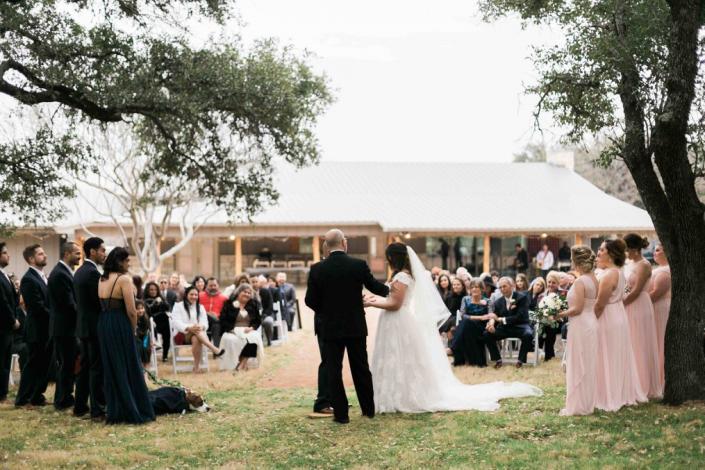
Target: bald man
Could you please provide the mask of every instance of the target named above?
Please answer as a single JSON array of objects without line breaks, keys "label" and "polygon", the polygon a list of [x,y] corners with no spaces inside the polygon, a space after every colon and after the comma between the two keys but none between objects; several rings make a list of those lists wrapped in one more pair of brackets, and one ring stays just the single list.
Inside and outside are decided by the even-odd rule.
[{"label": "bald man", "polygon": [[[321,348],[322,364],[327,373],[328,392],[333,410],[335,421],[342,424],[349,423],[348,404],[342,377],[342,362],[345,351],[347,351],[354,384],[363,415],[372,418],[375,412],[372,378],[369,368],[366,347],[367,328],[362,298],[362,287],[379,296],[387,296],[389,291],[388,287],[374,278],[366,262],[347,255],[347,241],[342,231],[334,228],[325,234],[325,248],[331,253],[325,260],[312,266],[309,275],[305,303],[316,313],[316,330]],[[319,385],[321,377],[319,372]]]}]

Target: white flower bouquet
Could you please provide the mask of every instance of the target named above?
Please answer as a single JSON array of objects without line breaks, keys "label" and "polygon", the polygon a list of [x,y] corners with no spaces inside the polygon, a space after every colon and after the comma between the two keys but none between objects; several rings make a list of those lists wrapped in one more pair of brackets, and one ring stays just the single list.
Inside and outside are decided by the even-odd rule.
[{"label": "white flower bouquet", "polygon": [[553,328],[557,327],[558,323],[557,318],[558,313],[567,309],[568,307],[567,300],[554,293],[548,293],[539,303],[537,311],[529,311],[531,320],[538,324],[540,338],[545,336],[545,329],[547,326]]}]

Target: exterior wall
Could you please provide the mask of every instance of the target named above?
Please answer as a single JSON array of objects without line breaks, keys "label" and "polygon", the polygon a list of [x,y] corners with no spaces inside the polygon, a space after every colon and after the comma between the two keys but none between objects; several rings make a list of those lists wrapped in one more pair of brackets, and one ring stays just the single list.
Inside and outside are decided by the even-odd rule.
[{"label": "exterior wall", "polygon": [[27,271],[28,267],[22,256],[23,249],[30,245],[39,243],[42,246],[48,257],[45,271],[47,275],[58,261],[61,241],[60,235],[55,233],[49,234],[45,232],[40,238],[38,232],[36,235],[26,232],[20,232],[5,240],[10,257],[10,262],[5,271],[9,274],[14,274],[20,277]]}]

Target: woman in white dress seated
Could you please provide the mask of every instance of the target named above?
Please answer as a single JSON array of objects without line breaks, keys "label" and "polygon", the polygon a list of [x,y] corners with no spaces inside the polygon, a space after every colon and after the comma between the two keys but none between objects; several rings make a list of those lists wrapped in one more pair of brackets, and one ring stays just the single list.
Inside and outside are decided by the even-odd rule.
[{"label": "woman in white dress seated", "polygon": [[207,338],[208,318],[205,309],[199,302],[199,292],[195,285],[191,285],[185,289],[184,296],[184,300],[175,304],[170,316],[173,325],[176,330],[184,335],[184,344],[191,344],[194,364],[193,369],[193,373],[201,373],[200,366],[204,346],[212,351],[215,357],[219,357],[224,354],[224,350],[218,348]]},{"label": "woman in white dress seated", "polygon": [[225,351],[219,362],[219,369],[224,370],[248,370],[248,359],[256,357],[259,366],[263,363],[263,346],[262,335],[259,329],[261,322],[261,315],[258,308],[258,304],[253,298],[254,293],[250,284],[244,283],[238,286],[221,311],[220,322],[223,333],[220,345]]}]

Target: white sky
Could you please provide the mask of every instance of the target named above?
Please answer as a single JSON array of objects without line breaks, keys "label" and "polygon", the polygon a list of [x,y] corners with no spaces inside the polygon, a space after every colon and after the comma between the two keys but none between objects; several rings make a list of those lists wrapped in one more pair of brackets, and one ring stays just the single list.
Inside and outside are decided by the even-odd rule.
[{"label": "white sky", "polygon": [[[534,28],[522,30],[518,19],[505,19],[491,24],[483,23],[473,0],[399,0],[340,2],[328,0],[239,0],[236,4],[244,26],[240,32],[246,40],[261,37],[273,37],[315,54],[314,66],[328,75],[337,99],[320,121],[318,132],[324,160],[435,161],[508,161],[530,141],[540,141],[542,136],[533,130],[534,97],[523,94],[523,86],[534,82],[534,68],[530,61],[531,45],[558,39],[558,33]],[[544,120],[544,138],[549,146],[557,140],[557,135],[545,129],[549,120]]]}]

